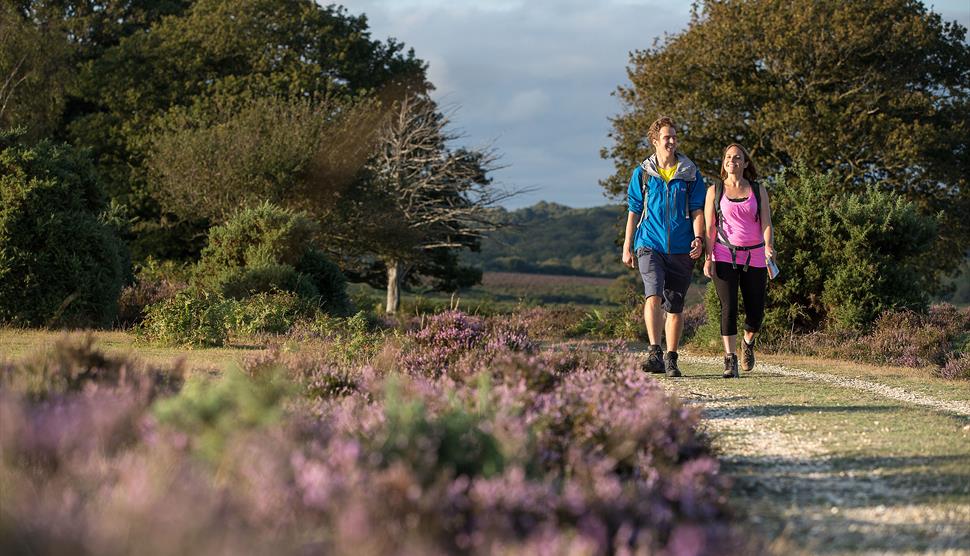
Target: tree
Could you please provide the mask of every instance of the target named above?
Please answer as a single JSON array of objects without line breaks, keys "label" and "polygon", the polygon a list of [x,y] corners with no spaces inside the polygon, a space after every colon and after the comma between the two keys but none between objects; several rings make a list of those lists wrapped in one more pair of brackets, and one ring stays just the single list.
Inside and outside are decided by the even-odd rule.
[{"label": "tree", "polygon": [[321,221],[329,219],[343,192],[353,185],[372,150],[373,135],[380,111],[376,101],[364,100],[353,103],[332,98],[316,101],[300,98],[264,97],[251,99],[227,99],[205,110],[171,110],[158,125],[146,163],[150,190],[165,211],[186,219],[204,219],[218,225],[241,207],[252,206],[267,201],[281,206],[310,211]]},{"label": "tree", "polygon": [[512,194],[495,189],[486,173],[496,169],[497,155],[489,150],[452,149],[447,145],[461,137],[449,129],[449,115],[440,111],[431,100],[417,95],[411,95],[396,103],[379,130],[377,150],[368,167],[372,203],[366,207],[368,218],[379,227],[373,249],[386,273],[387,297],[386,312],[395,313],[399,305],[399,289],[403,280],[423,274],[446,279],[440,286],[453,287],[475,282],[481,276],[458,265],[456,251],[466,248],[476,250],[485,231],[496,228],[489,209]]},{"label": "tree", "polygon": [[631,84],[616,91],[626,110],[613,120],[613,145],[601,153],[614,161],[618,172],[601,183],[611,196],[623,193],[631,168],[649,154],[646,129],[659,114],[670,114],[680,123],[685,149],[710,175],[717,175],[722,148],[736,140],[747,146],[767,175],[802,161],[821,173],[833,171],[840,177],[831,184],[849,193],[873,184],[902,193],[926,214],[945,213],[935,256],[927,256],[927,264],[942,269],[960,262],[949,255],[955,246],[970,247],[970,192],[966,168],[970,167],[970,46],[965,42],[966,29],[955,22],[946,23],[916,0],[879,0],[872,2],[829,0],[728,0],[702,2],[685,31],[631,55],[628,71]]},{"label": "tree", "polygon": [[151,2],[147,0],[18,0],[24,11],[35,21],[62,21],[66,34],[81,47],[77,58],[79,77],[71,93],[61,131],[72,143],[90,148],[100,167],[110,197],[129,207],[133,220],[134,248],[140,258],[177,245],[180,251],[163,254],[188,256],[200,247],[207,221],[188,221],[163,212],[149,191],[145,162],[157,133],[173,111],[202,116],[220,103],[236,104],[245,100],[267,96],[318,101],[333,97],[352,98],[406,85],[421,91],[431,88],[425,77],[425,64],[396,42],[371,40],[365,16],[351,16],[341,6],[324,7],[311,0],[208,0]]},{"label": "tree", "polygon": [[73,75],[70,63],[71,48],[65,38],[49,27],[39,27],[24,18],[13,5],[5,3],[0,6],[0,129],[22,127],[27,130],[26,137],[38,139],[50,134],[58,125],[65,103],[66,89]]},{"label": "tree", "polygon": [[101,219],[105,207],[104,196],[90,160],[85,153],[71,147],[43,140],[34,145],[25,144],[20,133],[0,133],[0,322],[17,326],[109,326],[115,317],[118,297],[124,280],[128,275],[125,247],[112,227]]}]

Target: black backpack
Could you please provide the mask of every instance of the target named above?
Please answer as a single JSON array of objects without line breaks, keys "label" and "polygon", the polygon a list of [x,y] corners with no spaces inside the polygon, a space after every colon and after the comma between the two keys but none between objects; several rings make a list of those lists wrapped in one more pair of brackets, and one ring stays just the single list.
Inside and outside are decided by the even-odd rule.
[{"label": "black backpack", "polygon": [[[763,241],[757,245],[747,246],[735,246],[729,242],[726,232],[722,229],[722,213],[720,205],[721,200],[724,194],[724,186],[723,181],[715,181],[715,210],[716,214],[715,223],[718,236],[717,242],[725,246],[730,250],[732,258],[732,268],[737,269],[736,255],[737,251],[748,251],[748,256],[743,269],[745,272],[749,268],[750,258],[751,256],[750,251],[766,245]],[[760,185],[753,182],[750,185],[752,193],[755,198],[757,207],[755,217],[755,222],[760,222],[761,203],[760,192]]]}]

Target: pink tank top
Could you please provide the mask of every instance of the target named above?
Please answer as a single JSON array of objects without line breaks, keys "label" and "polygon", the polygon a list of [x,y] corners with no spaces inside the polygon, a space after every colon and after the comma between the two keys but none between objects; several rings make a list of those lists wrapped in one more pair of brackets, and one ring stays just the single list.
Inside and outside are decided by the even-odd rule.
[{"label": "pink tank top", "polygon": [[[725,231],[731,244],[740,247],[759,244],[764,241],[762,228],[760,220],[754,220],[757,212],[757,201],[752,193],[743,201],[732,201],[724,194],[720,201],[722,216],[721,228]],[[765,250],[763,246],[749,251],[736,251],[736,263],[743,266],[748,259],[748,254],[752,255],[748,266],[766,268]],[[713,250],[713,260],[719,262],[732,262],[731,251],[721,243],[716,243]]]}]

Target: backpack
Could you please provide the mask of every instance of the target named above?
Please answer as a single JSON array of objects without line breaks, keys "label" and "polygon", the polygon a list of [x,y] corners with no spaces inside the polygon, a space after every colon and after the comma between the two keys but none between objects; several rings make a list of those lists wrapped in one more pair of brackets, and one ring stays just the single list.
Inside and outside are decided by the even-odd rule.
[{"label": "backpack", "polygon": [[[757,245],[747,246],[736,246],[730,243],[726,233],[722,227],[722,213],[720,204],[724,194],[724,182],[719,180],[715,182],[715,223],[718,237],[717,242],[725,246],[730,250],[732,258],[732,268],[736,270],[737,266],[736,255],[737,251],[748,251],[748,256],[743,268],[744,272],[748,271],[751,255],[750,251],[765,246],[763,241]],[[750,185],[752,193],[755,198],[757,207],[755,217],[755,222],[760,222],[761,203],[760,192],[760,185],[753,182]]]}]

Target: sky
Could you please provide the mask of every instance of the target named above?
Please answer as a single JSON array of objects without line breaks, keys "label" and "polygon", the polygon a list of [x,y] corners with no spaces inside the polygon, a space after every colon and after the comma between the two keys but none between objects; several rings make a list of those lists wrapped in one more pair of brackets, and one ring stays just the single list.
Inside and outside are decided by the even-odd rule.
[{"label": "sky", "polygon": [[[598,182],[614,172],[613,162],[600,158],[600,149],[609,145],[610,118],[621,113],[622,106],[612,92],[630,83],[626,74],[630,52],[650,48],[658,38],[684,30],[691,14],[688,0],[426,0],[344,0],[340,2],[353,15],[366,14],[373,39],[382,40],[393,37],[415,51],[416,56],[429,64],[429,78],[436,88],[433,96],[440,105],[454,107],[454,128],[465,135],[460,145],[470,147],[492,147],[501,154],[502,168],[492,175],[498,185],[515,189],[529,188],[535,191],[519,195],[502,204],[511,210],[546,200],[573,207],[599,206],[611,202]],[[940,0],[925,3],[948,20],[956,20],[970,28],[970,0]]]}]

